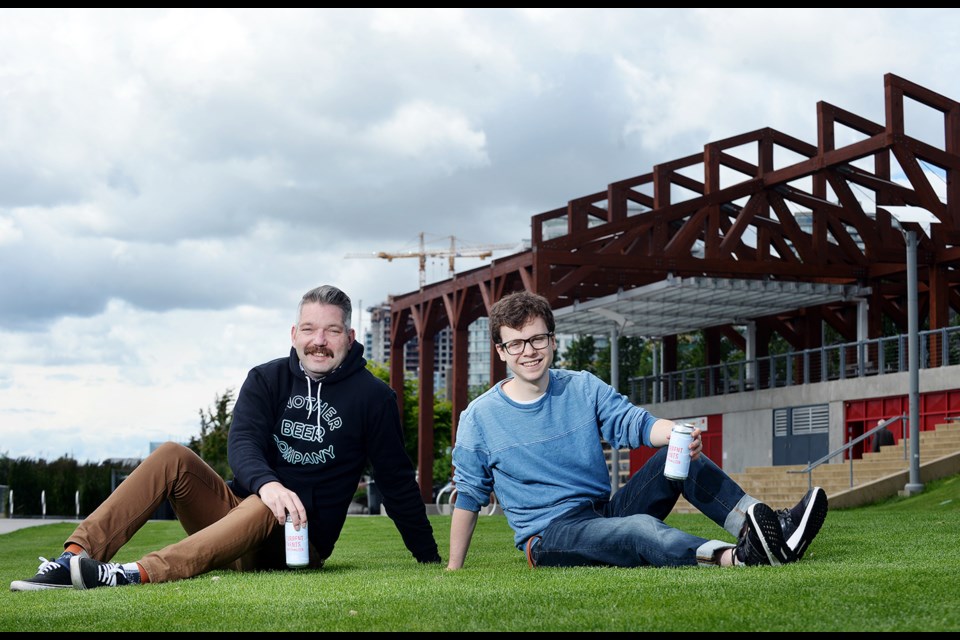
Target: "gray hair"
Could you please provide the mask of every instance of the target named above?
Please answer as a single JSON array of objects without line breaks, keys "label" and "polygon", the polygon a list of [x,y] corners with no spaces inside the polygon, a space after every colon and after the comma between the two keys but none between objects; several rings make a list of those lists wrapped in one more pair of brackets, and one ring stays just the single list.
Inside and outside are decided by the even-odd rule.
[{"label": "gray hair", "polygon": [[349,296],[339,289],[331,285],[322,285],[311,290],[304,294],[298,306],[297,317],[296,322],[299,324],[302,309],[305,304],[312,303],[331,305],[340,308],[343,314],[343,323],[345,328],[349,329],[351,325],[352,309],[352,304]]}]

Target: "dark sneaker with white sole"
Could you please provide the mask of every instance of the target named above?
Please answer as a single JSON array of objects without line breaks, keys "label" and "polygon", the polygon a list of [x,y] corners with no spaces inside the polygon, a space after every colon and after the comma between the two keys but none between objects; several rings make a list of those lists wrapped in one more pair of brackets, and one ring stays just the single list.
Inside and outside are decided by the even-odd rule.
[{"label": "dark sneaker with white sole", "polygon": [[765,503],[754,503],[748,507],[745,522],[741,530],[738,542],[734,551],[735,563],[743,565],[766,565],[777,566],[795,561],[797,557],[787,545],[776,513]]},{"label": "dark sneaker with white sole", "polygon": [[102,562],[89,558],[73,557],[70,561],[70,576],[73,587],[84,590],[100,587],[110,587],[123,586],[131,584],[140,584],[139,572],[135,573],[126,571],[121,563]]},{"label": "dark sneaker with white sole", "polygon": [[[40,556],[40,565],[35,576],[25,580],[17,580],[10,583],[10,591],[33,591],[53,589],[67,589],[73,587],[71,580],[69,564],[72,553],[65,552],[55,560],[48,560]],[[86,557],[86,552],[81,552],[82,556]]]},{"label": "dark sneaker with white sole", "polygon": [[828,509],[828,500],[826,492],[821,487],[812,487],[796,505],[789,509],[783,509],[776,512],[783,534],[788,546],[796,555],[798,559],[802,558],[810,543],[818,533],[826,517]]}]

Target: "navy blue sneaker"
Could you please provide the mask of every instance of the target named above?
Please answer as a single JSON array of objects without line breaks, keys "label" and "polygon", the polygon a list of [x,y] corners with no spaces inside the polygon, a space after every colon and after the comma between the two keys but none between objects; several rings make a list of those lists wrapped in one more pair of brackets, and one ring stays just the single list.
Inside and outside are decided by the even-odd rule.
[{"label": "navy blue sneaker", "polygon": [[[65,589],[73,587],[70,575],[69,562],[74,553],[64,552],[55,560],[48,560],[40,556],[40,564],[36,575],[26,580],[17,580],[10,583],[10,591],[34,591],[52,589]],[[81,552],[80,556],[87,557],[86,552]]]},{"label": "navy blue sneaker", "polygon": [[121,563],[102,562],[86,557],[73,557],[70,561],[70,574],[72,586],[78,589],[90,589],[100,587],[114,587],[140,583],[139,571],[126,571]]}]

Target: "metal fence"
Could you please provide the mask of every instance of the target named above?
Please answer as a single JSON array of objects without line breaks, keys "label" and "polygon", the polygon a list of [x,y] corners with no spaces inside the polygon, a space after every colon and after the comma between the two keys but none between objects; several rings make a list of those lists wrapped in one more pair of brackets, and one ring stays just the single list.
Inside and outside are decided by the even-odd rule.
[{"label": "metal fence", "polygon": [[[731,361],[715,365],[630,379],[631,400],[638,404],[693,399],[741,392],[908,371],[908,334],[834,345],[749,360]],[[919,368],[931,368],[960,364],[960,326],[919,332]]]}]

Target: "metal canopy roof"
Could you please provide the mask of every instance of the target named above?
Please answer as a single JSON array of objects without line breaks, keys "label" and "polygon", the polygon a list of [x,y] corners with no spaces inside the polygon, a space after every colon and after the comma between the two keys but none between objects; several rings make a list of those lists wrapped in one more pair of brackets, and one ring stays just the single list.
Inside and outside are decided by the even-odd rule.
[{"label": "metal canopy roof", "polygon": [[795,310],[805,307],[852,300],[868,296],[870,287],[806,282],[697,277],[684,279],[669,277],[662,281],[554,310],[557,334],[608,335],[615,322],[622,336],[660,337],[691,332],[714,326],[743,324],[752,319]]}]

